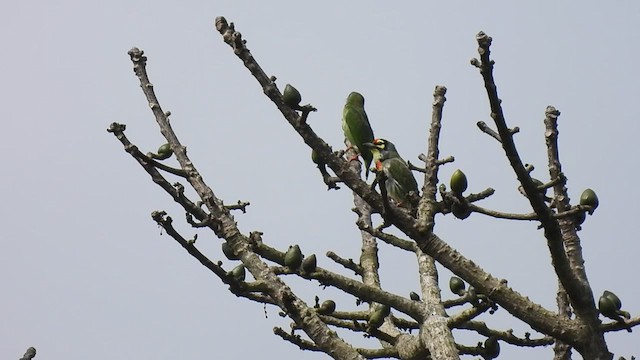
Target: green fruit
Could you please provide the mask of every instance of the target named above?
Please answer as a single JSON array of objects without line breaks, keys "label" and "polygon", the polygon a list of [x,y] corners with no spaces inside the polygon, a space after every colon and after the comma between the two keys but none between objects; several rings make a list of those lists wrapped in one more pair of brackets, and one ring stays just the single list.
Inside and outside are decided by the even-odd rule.
[{"label": "green fruit", "polygon": [[412,291],[411,293],[410,291],[410,299],[416,301],[420,301],[420,298],[418,294]]},{"label": "green fruit", "polygon": [[456,203],[453,203],[451,207],[451,211],[454,216],[459,219],[463,220],[469,217],[472,212],[469,206]]},{"label": "green fruit", "polygon": [[370,314],[367,325],[368,331],[379,328],[383,323],[385,318],[389,315],[390,311],[389,307],[381,304],[377,309]]},{"label": "green fruit", "polygon": [[592,189],[588,188],[588,189],[584,190],[580,198],[580,205],[582,205],[591,206],[592,208],[589,212],[590,214],[594,214],[593,213],[600,203],[596,194]]},{"label": "green fruit", "polygon": [[620,310],[622,306],[621,299],[620,301],[619,297],[612,292],[605,290],[602,296],[604,296],[610,299],[614,304],[616,308],[616,310]]},{"label": "green fruit", "polygon": [[[532,181],[537,188],[539,188],[543,186],[544,184],[543,182],[535,178],[532,178]],[[546,196],[548,188],[545,188],[542,192],[544,193],[542,194]]]},{"label": "green fruit", "polygon": [[312,150],[311,154],[311,158],[314,163],[319,165],[319,164],[323,163],[322,162],[318,154],[315,150]]},{"label": "green fruit", "polygon": [[170,146],[171,145],[167,143],[160,146],[157,152],[157,154],[156,158],[160,160],[163,160],[168,158],[172,156],[173,152]]},{"label": "green fruit", "polygon": [[290,269],[295,270],[299,268],[302,262],[302,255],[299,245],[294,245],[289,247],[289,248],[285,255],[284,262],[285,266],[289,267]]},{"label": "green fruit", "polygon": [[245,268],[243,264],[240,264],[234,268],[228,273],[227,274],[232,276],[236,281],[241,282],[239,281],[244,281],[246,276],[246,272]]},{"label": "green fruit", "polygon": [[382,304],[378,304],[376,312],[377,311],[381,311],[384,316],[385,317],[389,315],[390,313],[390,308],[388,305]]},{"label": "green fruit", "polygon": [[487,358],[492,359],[497,358],[500,353],[500,346],[498,341],[496,337],[492,336],[488,338],[484,341],[484,346],[486,353]]},{"label": "green fruit", "polygon": [[459,195],[461,195],[467,188],[468,184],[466,176],[461,170],[457,169],[452,175],[450,181],[450,187],[453,192]]},{"label": "green fruit", "polygon": [[599,311],[605,316],[611,318],[616,318],[617,316],[617,312],[616,303],[608,297],[604,295],[599,298],[598,307]]},{"label": "green fruit", "polygon": [[464,292],[466,286],[463,280],[453,275],[450,279],[449,283],[449,287],[452,292],[453,293],[458,295],[461,296],[465,293]]},{"label": "green fruit", "polygon": [[320,306],[317,310],[318,313],[324,315],[328,315],[334,312],[336,308],[336,303],[332,300],[325,300]]},{"label": "green fruit", "polygon": [[621,310],[616,310],[617,314],[622,315],[624,318],[629,319],[631,318],[629,317],[631,317],[629,312]]},{"label": "green fruit", "polygon": [[586,219],[586,212],[582,211],[575,215],[575,219],[576,225],[581,225]]},{"label": "green fruit", "polygon": [[239,260],[239,257],[235,255],[229,244],[226,241],[222,243],[221,247],[224,254],[229,260]]},{"label": "green fruit", "polygon": [[380,312],[376,311],[371,314],[368,321],[368,325],[367,326],[369,330],[378,328],[383,324],[385,316]]},{"label": "green fruit", "polygon": [[290,107],[298,107],[298,106],[301,101],[301,95],[298,90],[291,85],[290,84],[286,84],[283,94],[283,103]]},{"label": "green fruit", "polygon": [[316,256],[317,255],[313,254],[303,259],[302,264],[302,269],[307,273],[311,273],[315,271],[317,266],[317,261]]}]

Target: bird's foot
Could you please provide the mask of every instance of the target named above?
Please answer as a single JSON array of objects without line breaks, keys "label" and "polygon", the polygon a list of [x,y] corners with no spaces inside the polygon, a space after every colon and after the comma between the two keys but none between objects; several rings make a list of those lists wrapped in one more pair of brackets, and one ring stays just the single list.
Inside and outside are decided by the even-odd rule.
[{"label": "bird's foot", "polygon": [[359,156],[357,153],[356,155],[355,155],[347,160],[350,162],[353,161],[358,160]]}]

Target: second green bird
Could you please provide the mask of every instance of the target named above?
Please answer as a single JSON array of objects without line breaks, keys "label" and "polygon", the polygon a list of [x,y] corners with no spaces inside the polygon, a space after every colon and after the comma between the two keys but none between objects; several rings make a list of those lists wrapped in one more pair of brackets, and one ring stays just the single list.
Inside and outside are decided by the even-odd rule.
[{"label": "second green bird", "polygon": [[373,131],[371,127],[366,113],[364,109],[364,98],[359,92],[351,92],[348,96],[343,110],[342,127],[345,137],[350,142],[352,147],[355,147],[362,157],[364,161],[365,169],[365,178],[368,178],[369,170],[373,157],[371,150],[363,145],[366,143],[372,143],[374,139]]},{"label": "second green bird", "polygon": [[409,198],[409,193],[413,191],[417,196],[418,192],[418,185],[406,161],[402,159],[396,149],[395,145],[389,141],[384,139],[376,139],[371,143],[365,143],[364,146],[371,149],[375,166],[377,171],[382,171],[387,178],[385,182],[385,186],[388,197],[395,201],[397,205],[411,209],[412,205]]}]

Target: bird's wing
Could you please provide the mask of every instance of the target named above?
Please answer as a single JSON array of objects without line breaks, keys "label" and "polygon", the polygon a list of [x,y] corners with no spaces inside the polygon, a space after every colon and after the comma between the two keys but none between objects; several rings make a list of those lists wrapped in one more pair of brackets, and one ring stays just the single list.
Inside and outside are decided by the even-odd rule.
[{"label": "bird's wing", "polygon": [[[373,133],[368,118],[364,109],[348,105],[344,107],[343,118],[343,130],[348,140],[354,145],[360,147],[364,143],[374,141]],[[362,151],[364,149],[358,149]]]},{"label": "bird's wing", "polygon": [[403,190],[402,192],[407,194],[411,191],[418,192],[418,186],[414,176],[413,175],[407,164],[403,159],[399,158],[392,158],[384,161],[383,164],[383,168],[388,178],[392,178],[396,184],[393,186],[398,186]]}]

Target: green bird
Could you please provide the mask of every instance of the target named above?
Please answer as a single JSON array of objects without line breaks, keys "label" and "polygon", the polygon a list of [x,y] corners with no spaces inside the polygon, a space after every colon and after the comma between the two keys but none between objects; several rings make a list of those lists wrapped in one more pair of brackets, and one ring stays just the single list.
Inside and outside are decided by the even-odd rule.
[{"label": "green bird", "polygon": [[364,146],[371,149],[373,156],[375,167],[378,172],[382,171],[386,177],[385,186],[388,197],[395,201],[398,206],[403,206],[410,209],[412,208],[409,198],[409,193],[412,191],[418,194],[418,186],[414,177],[405,160],[403,160],[397,151],[395,145],[389,141],[384,139],[376,139],[371,143],[365,143]]},{"label": "green bird", "polygon": [[[371,127],[366,113],[364,109],[364,98],[359,92],[351,92],[348,96],[343,110],[342,127],[345,137],[350,142],[351,147],[355,147],[362,157],[365,164],[365,178],[369,178],[368,177],[373,156],[371,150],[363,145],[366,143],[371,143],[374,139],[373,131]],[[351,161],[357,159],[357,156],[349,160]]]}]

